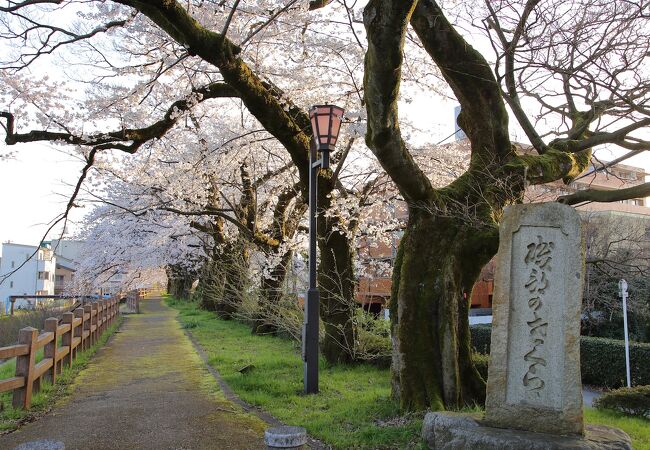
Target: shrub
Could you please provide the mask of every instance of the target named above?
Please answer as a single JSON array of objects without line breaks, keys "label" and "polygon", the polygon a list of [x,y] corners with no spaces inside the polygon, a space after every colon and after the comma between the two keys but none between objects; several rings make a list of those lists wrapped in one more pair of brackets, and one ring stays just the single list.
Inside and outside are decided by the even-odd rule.
[{"label": "shrub", "polygon": [[[581,361],[582,383],[611,388],[623,387],[625,380],[625,354],[624,341],[586,336],[581,336]],[[630,343],[630,362],[632,383],[636,385],[650,385],[650,344],[644,343]],[[489,354],[490,348],[491,325],[479,325],[471,327],[471,343],[475,351],[482,354]]]},{"label": "shrub", "polygon": [[15,316],[4,316],[0,317],[0,347],[12,345],[17,342],[18,334],[20,329],[31,326],[40,330],[44,327],[44,322],[47,318],[52,317],[60,318],[67,309],[60,306],[48,306],[44,307],[39,307],[34,310],[20,311],[17,310]]},{"label": "shrub", "polygon": [[[623,386],[625,379],[625,352],[624,341],[600,338],[581,336],[581,367],[583,383],[612,388]],[[637,385],[650,385],[650,344],[642,343],[630,343],[630,364],[632,384]]]},{"label": "shrub", "polygon": [[610,392],[595,400],[594,405],[597,409],[612,409],[627,414],[644,417],[650,416],[650,385],[629,388],[625,387]]},{"label": "shrub", "polygon": [[489,356],[485,354],[477,353],[473,353],[472,356],[473,363],[483,379],[483,380],[487,381],[488,375],[488,368]]},{"label": "shrub", "polygon": [[471,332],[471,344],[476,352],[482,354],[488,355],[490,353],[491,335],[491,325],[477,325],[470,328]]}]

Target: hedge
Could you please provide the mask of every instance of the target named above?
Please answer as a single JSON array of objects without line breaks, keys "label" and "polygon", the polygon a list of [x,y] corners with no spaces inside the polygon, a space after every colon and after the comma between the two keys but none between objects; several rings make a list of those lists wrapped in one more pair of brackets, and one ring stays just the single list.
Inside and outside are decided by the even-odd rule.
[{"label": "hedge", "polygon": [[636,387],[628,388],[627,387],[614,390],[607,393],[594,401],[594,406],[599,409],[610,409],[622,412],[626,414],[643,417],[650,417],[650,386],[640,386]]},{"label": "hedge", "polygon": [[[582,383],[609,388],[622,387],[625,383],[625,358],[624,341],[586,336],[581,336],[581,361]],[[630,360],[632,385],[650,385],[650,344],[644,343],[630,343]],[[487,325],[471,326],[471,333],[472,345],[477,353],[489,354],[490,348],[491,326]]]}]

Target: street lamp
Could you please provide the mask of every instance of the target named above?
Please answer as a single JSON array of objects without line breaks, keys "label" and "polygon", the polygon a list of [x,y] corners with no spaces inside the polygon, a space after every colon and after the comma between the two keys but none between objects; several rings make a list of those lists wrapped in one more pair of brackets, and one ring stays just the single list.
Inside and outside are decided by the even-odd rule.
[{"label": "street lamp", "polygon": [[309,112],[314,137],[310,146],[309,209],[309,286],[306,297],[303,328],[302,333],[302,353],[304,364],[304,393],[309,394],[318,392],[318,371],[319,349],[318,345],[319,331],[319,292],[316,281],[317,251],[316,247],[317,243],[317,184],[318,174],[321,168],[325,169],[329,168],[329,153],[334,149],[339,133],[344,111],[341,107],[329,105],[314,105]]}]

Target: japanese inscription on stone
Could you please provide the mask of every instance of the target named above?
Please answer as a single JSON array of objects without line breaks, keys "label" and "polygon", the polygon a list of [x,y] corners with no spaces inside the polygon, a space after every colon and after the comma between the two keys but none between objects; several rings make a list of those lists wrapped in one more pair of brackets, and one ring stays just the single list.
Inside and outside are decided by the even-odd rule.
[{"label": "japanese inscription on stone", "polygon": [[571,208],[556,204],[520,205],[508,209],[502,225],[498,258],[493,309],[493,324],[486,410],[486,421],[494,425],[538,431],[564,433],[582,433],[582,405],[579,369],[579,321],[582,287],[583,256],[579,216]]},{"label": "japanese inscription on stone", "polygon": [[562,276],[561,245],[556,249],[556,242],[563,244],[564,237],[560,229],[551,227],[521,226],[513,237],[512,270],[513,277],[511,287],[512,301],[510,323],[510,334],[508,356],[508,388],[506,398],[509,404],[530,403],[556,408],[561,403],[560,394],[557,388],[562,375],[563,368],[555,349],[562,348],[562,331],[550,328],[560,326],[559,317],[555,317],[555,313],[562,308],[561,282],[556,277],[556,271]]}]

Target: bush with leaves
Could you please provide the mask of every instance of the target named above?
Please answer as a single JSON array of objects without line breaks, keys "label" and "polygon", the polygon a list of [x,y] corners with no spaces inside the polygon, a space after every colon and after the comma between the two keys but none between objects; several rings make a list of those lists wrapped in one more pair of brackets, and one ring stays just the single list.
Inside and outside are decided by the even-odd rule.
[{"label": "bush with leaves", "polygon": [[628,388],[626,387],[614,390],[605,394],[601,397],[595,400],[594,405],[598,409],[609,409],[614,410],[631,415],[645,417],[650,417],[650,384],[644,386],[640,386]]}]

